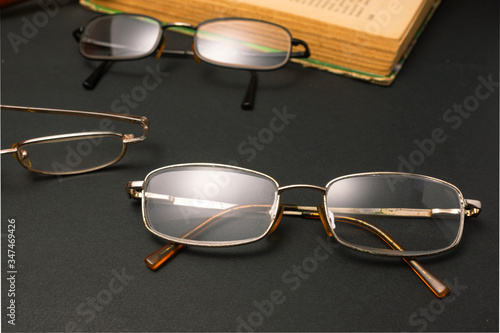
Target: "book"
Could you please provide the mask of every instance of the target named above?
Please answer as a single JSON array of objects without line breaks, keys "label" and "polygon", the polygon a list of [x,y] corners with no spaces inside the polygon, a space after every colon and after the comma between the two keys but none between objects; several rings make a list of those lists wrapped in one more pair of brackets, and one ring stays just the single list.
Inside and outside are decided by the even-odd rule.
[{"label": "book", "polygon": [[108,13],[124,12],[148,15],[164,22],[184,22],[196,25],[207,19],[226,17],[245,17],[269,21],[283,26],[289,30],[293,37],[301,39],[307,42],[311,51],[311,57],[307,59],[291,59],[305,66],[312,67],[384,85],[388,85],[392,83],[427,23],[442,0],[260,0],[152,0],[148,1],[134,0],[80,0],[81,5],[96,11]]}]

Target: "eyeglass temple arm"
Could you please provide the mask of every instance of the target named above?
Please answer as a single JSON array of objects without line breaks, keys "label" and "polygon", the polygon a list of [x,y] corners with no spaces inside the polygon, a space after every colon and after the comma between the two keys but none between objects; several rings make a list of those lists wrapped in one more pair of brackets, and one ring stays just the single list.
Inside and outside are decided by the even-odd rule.
[{"label": "eyeglass temple arm", "polygon": [[[324,215],[324,209],[321,205],[315,207],[288,205],[280,205],[280,207],[275,224],[270,232],[271,233],[275,230],[283,214],[296,216],[299,215],[308,218],[320,219],[328,235],[333,236],[328,227],[327,219]],[[449,287],[440,279],[415,259],[410,259],[402,258],[424,282],[433,292],[437,297],[442,298],[449,292]],[[184,246],[181,244],[169,243],[145,258],[145,262],[150,269],[155,270],[180,250]],[[365,228],[372,232],[379,237],[395,250],[404,251],[404,248],[393,238],[381,229],[376,227],[365,221],[348,217],[337,216],[338,220],[344,222],[351,223]],[[183,238],[192,237],[213,223],[220,219],[222,215],[235,209],[236,208],[230,208],[201,223],[181,237]],[[129,184],[129,195],[133,198],[140,199],[138,192],[134,192],[133,186],[143,186],[138,182]],[[247,208],[245,207],[237,207],[236,209]]]},{"label": "eyeglass temple arm", "polygon": [[[415,259],[402,258],[432,291],[438,298],[442,298],[448,294],[449,288],[446,284],[423,265]],[[351,223],[365,228],[379,237],[391,247],[395,250],[406,251],[397,241],[384,231],[365,221],[349,217],[335,216],[341,221]],[[328,234],[331,236],[331,233],[327,227],[326,217],[323,214],[324,210],[323,206],[316,208],[317,207],[287,205],[283,215],[299,215],[306,218],[320,218]],[[454,210],[437,209],[429,210],[407,209],[399,209],[397,210],[386,211],[384,215],[403,216],[422,216],[431,217],[432,215],[447,214],[455,214]],[[477,217],[481,211],[481,201],[470,199],[465,199],[465,217]],[[370,215],[379,215],[385,211],[378,209],[363,209],[355,213]],[[354,213],[341,208],[336,212]],[[424,216],[424,211],[427,211]]]},{"label": "eyeglass temple arm", "polygon": [[[106,60],[101,63],[82,84],[85,89],[89,90],[93,90],[97,85],[100,80],[112,62],[108,60]],[[79,42],[82,34],[84,30],[84,27],[80,27],[76,29],[75,29],[72,34],[76,41]]]},{"label": "eyeglass temple arm", "polygon": [[[447,295],[450,289],[448,285],[415,259],[402,258],[431,290],[439,299]],[[386,232],[379,228],[363,220],[350,217],[336,216],[334,220],[341,222],[350,223],[368,230],[380,238],[394,250],[405,251],[405,249],[391,236]],[[327,227],[327,220],[325,215],[324,217],[324,209],[322,205],[318,205],[318,207],[311,207],[287,205],[283,215],[293,215],[298,216],[297,211],[302,217],[309,218],[313,218],[321,220],[330,237],[332,234]]]},{"label": "eyeglass temple arm", "polygon": [[3,149],[0,151],[0,155],[7,154],[16,153],[18,149],[16,148],[18,147],[14,148]]},{"label": "eyeglass temple arm", "polygon": [[[401,208],[362,208],[340,207],[328,208],[332,213],[339,214],[350,214],[393,217],[425,217],[429,218],[442,215],[459,215],[462,209],[445,209],[441,208],[425,209]],[[239,206],[236,204],[208,200],[184,198],[161,194],[151,193],[145,193],[146,197],[162,200],[178,205],[202,208],[210,208],[225,209]],[[307,217],[308,212],[316,216],[318,208],[309,206],[286,205],[290,211],[287,211],[287,215],[299,215]],[[481,202],[477,200],[469,199],[465,201],[465,217],[476,217],[481,212]],[[134,192],[140,198],[142,187],[142,182],[129,182],[127,189],[131,196]]]},{"label": "eyeglass temple arm", "polygon": [[[183,244],[169,243],[145,258],[145,262],[148,267],[153,270],[157,270],[160,266],[181,249],[184,245]],[[260,208],[264,207],[268,208],[271,206],[265,205],[246,205],[242,206],[239,206],[227,209],[209,218],[190,230],[189,230],[179,237],[185,239],[191,239],[207,228],[214,223],[222,219],[225,214],[233,211],[243,209],[254,208],[258,207]],[[283,206],[279,206],[278,216],[280,219],[283,211]],[[274,230],[275,228],[271,229]]]},{"label": "eyeglass temple arm", "polygon": [[250,80],[247,87],[245,94],[241,103],[241,109],[244,110],[251,110],[254,108],[254,104],[256,92],[257,84],[257,75],[256,71],[250,70]]},{"label": "eyeglass temple arm", "polygon": [[[320,205],[315,207],[297,206],[284,204],[280,206],[277,216],[276,222],[270,232],[271,233],[275,230],[280,220],[282,215],[287,215],[300,216],[308,218],[320,219],[329,236],[333,236],[328,227],[327,221],[324,215],[324,208]],[[415,259],[410,259],[402,258],[425,283],[437,297],[442,298],[449,292],[449,287],[440,279]],[[148,267],[153,270],[157,270],[160,266],[177,253],[185,245],[172,243],[169,243],[146,257],[145,262]],[[381,229],[376,227],[365,221],[348,217],[337,216],[336,221],[351,223],[367,229],[379,237],[392,248],[396,250],[404,251],[404,248],[393,238]],[[223,215],[236,209],[230,208],[206,220],[199,225],[185,233],[181,238],[189,238],[193,237],[213,223],[221,219]],[[240,206],[235,208],[237,209],[247,208],[253,206]]]},{"label": "eyeglass temple arm", "polygon": [[[328,209],[334,213],[381,216],[408,217],[426,217],[428,218],[443,215],[456,215],[460,214],[460,209],[443,209],[439,208],[429,209],[394,208],[348,208],[337,207]],[[464,207],[465,218],[475,218],[481,213],[481,202],[473,199],[466,199]],[[316,213],[316,207],[304,206],[289,206],[294,207],[291,212],[286,212],[292,215],[300,215],[307,217],[308,212]],[[297,213],[293,213],[294,210]]]},{"label": "eyeglass temple arm", "polygon": [[[442,215],[459,215],[462,209],[445,209],[441,208],[425,209],[403,208],[362,208],[340,207],[328,208],[332,212],[336,214],[354,214],[361,215],[407,217],[425,217],[429,218]],[[162,200],[174,204],[202,208],[209,208],[226,209],[239,206],[237,204],[208,200],[186,198],[154,193],[144,193],[146,197]],[[305,217],[309,217],[307,214],[317,215],[317,207],[290,205],[285,206],[288,208],[287,215],[299,215]],[[465,199],[464,208],[465,217],[477,217],[481,211],[481,202],[473,199]],[[127,190],[131,198],[141,199],[142,195],[142,191],[143,181],[132,181],[127,184]]]},{"label": "eyeglass temple arm", "polygon": [[[256,71],[250,70],[250,80],[241,104],[241,110],[252,110],[254,107],[254,103],[256,94],[257,84],[257,75]],[[292,52],[290,55],[291,58],[306,58],[310,56],[310,51],[308,46],[306,42],[298,39],[292,38],[292,45],[295,46],[302,45],[305,49],[304,51],[296,52]]]},{"label": "eyeglass temple arm", "polygon": [[84,88],[88,90],[92,90],[96,87],[100,80],[102,78],[106,71],[112,63],[112,61],[108,60],[104,60],[90,75],[90,76],[85,79],[82,84]]},{"label": "eyeglass temple arm", "polygon": [[[250,70],[250,80],[247,87],[245,94],[241,103],[241,110],[252,110],[254,106],[255,97],[256,93],[257,81],[257,74],[255,70]],[[165,42],[165,38],[158,49],[157,54],[157,59],[161,55],[167,55],[170,57],[194,57],[196,63],[200,63],[201,61],[198,57],[194,51],[194,45],[193,47],[193,51],[185,50],[186,51],[178,50],[164,50]]]},{"label": "eyeglass temple arm", "polygon": [[56,109],[20,106],[4,105],[0,105],[0,110],[18,111],[36,113],[41,113],[59,115],[79,116],[113,120],[114,121],[121,121],[141,125],[143,132],[141,136],[136,138],[131,134],[124,135],[126,136],[125,143],[134,143],[143,141],[147,138],[149,131],[149,121],[147,117],[143,116],[103,112],[80,111],[76,110]]}]

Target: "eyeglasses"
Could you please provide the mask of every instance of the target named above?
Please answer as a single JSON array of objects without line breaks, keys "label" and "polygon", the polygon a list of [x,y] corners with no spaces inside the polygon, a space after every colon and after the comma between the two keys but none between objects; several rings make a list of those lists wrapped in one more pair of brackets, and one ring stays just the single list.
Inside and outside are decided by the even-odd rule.
[{"label": "eyeglasses", "polygon": [[[0,154],[12,154],[23,167],[32,172],[51,175],[67,175],[88,172],[103,168],[118,162],[124,155],[129,144],[140,142],[146,139],[148,132],[148,120],[145,116],[125,115],[120,114],[54,109],[50,109],[2,105],[1,110],[19,111],[60,115],[68,115],[98,118],[110,121],[121,121],[141,125],[144,132],[140,137],[136,137],[132,134],[123,134],[112,131],[98,131],[62,134],[35,138],[22,141],[18,143],[14,143],[10,149],[2,149]],[[108,122],[105,127],[112,130],[114,126]]]},{"label": "eyeglasses", "polygon": [[[258,241],[275,231],[283,215],[299,216],[320,219],[327,234],[346,247],[369,254],[402,258],[439,298],[448,294],[449,287],[414,258],[445,252],[457,245],[461,238],[465,217],[475,217],[480,213],[481,203],[476,200],[465,200],[458,188],[444,181],[426,176],[412,174],[383,172],[355,174],[334,179],[324,187],[299,184],[280,187],[274,179],[262,173],[237,167],[213,164],[180,164],[157,169],[148,174],[144,181],[132,181],[127,184],[128,196],[142,201],[142,212],[144,224],[149,231],[170,243],[145,258],[148,268],[155,270],[185,245],[212,247],[235,246]],[[280,195],[284,192],[299,188],[315,190],[323,194],[323,203],[315,207],[281,204]]]},{"label": "eyeglasses", "polygon": [[[157,58],[162,54],[174,56],[194,56],[197,61],[201,60],[214,65],[231,68],[250,70],[251,78],[244,98],[241,105],[242,109],[249,110],[253,108],[257,79],[255,71],[274,70],[283,66],[292,58],[306,58],[310,56],[310,52],[306,42],[292,37],[286,28],[272,23],[258,20],[242,18],[226,18],[204,21],[196,27],[186,23],[174,23],[164,24],[157,20],[148,16],[131,14],[117,14],[97,17],[88,22],[85,27],[81,27],[74,32],[74,36],[79,42],[79,50],[83,57],[94,60],[105,60],[83,83],[85,88],[94,89],[111,61],[139,59],[157,53]],[[193,51],[164,50],[166,39],[163,35],[165,28],[174,30],[189,31],[194,30]],[[303,46],[304,51],[292,52],[292,46]]]}]

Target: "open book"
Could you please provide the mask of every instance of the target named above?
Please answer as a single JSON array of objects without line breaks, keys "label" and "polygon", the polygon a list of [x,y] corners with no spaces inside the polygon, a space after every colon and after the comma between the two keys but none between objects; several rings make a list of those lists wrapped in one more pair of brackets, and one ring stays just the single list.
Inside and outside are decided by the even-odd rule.
[{"label": "open book", "polygon": [[136,13],[152,16],[164,22],[185,22],[195,25],[207,19],[226,17],[244,17],[260,19],[279,24],[287,28],[294,37],[304,40],[308,43],[311,51],[311,59],[292,59],[305,66],[309,66],[374,82],[387,85],[393,81],[425,25],[435,11],[441,0],[261,0],[152,0],[148,1],[134,0],[79,0],[82,5],[97,11],[112,13],[117,12]]}]

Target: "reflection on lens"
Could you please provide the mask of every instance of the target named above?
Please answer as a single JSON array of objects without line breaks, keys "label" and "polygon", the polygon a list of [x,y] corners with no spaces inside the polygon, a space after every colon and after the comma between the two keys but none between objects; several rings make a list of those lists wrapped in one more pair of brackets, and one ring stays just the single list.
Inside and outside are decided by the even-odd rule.
[{"label": "reflection on lens", "polygon": [[125,152],[125,147],[120,135],[80,135],[75,137],[53,140],[43,140],[31,143],[22,144],[18,149],[18,158],[22,164],[32,171],[48,174],[60,175],[86,172],[102,168],[114,163],[120,159]]},{"label": "reflection on lens", "polygon": [[275,69],[285,64],[288,60],[291,48],[291,36],[287,30],[279,26],[270,23],[252,20],[238,19],[223,19],[219,20],[209,21],[199,26],[195,34],[194,43],[197,54],[202,60],[216,65],[247,69],[257,69],[264,70]]},{"label": "reflection on lens", "polygon": [[162,34],[162,30],[159,22],[150,18],[138,15],[111,15],[97,18],[88,23],[80,39],[80,52],[86,57],[94,59],[133,59],[149,55],[153,52],[158,44]]},{"label": "reflection on lens", "polygon": [[401,250],[392,250],[379,232],[383,231],[399,244],[405,251],[437,251],[450,247],[460,237],[463,214],[461,210],[461,195],[453,186],[437,180],[417,175],[382,174],[380,175],[360,175],[343,178],[332,182],[327,188],[326,199],[327,205],[330,212],[330,218],[334,217],[334,231],[339,239],[354,246],[361,247],[368,251],[384,249],[387,254],[394,253]]},{"label": "reflection on lens", "polygon": [[220,245],[229,242],[249,242],[264,236],[274,218],[277,208],[277,185],[272,179],[260,174],[244,170],[220,166],[188,165],[183,165],[156,170],[147,177],[144,184],[143,208],[148,228],[155,233],[173,241],[177,239],[185,242],[190,241],[199,245],[204,245],[208,242],[216,242]]}]

